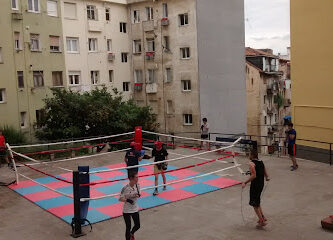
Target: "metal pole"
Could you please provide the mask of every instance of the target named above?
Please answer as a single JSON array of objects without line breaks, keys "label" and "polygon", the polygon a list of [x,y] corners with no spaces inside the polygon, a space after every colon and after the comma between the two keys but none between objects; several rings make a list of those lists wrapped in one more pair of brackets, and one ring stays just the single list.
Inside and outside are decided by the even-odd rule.
[{"label": "metal pole", "polygon": [[74,205],[74,216],[73,220],[74,224],[74,228],[72,233],[71,236],[75,238],[77,238],[84,235],[86,235],[82,233],[81,223],[80,208],[80,188],[79,171],[73,171],[73,187]]},{"label": "metal pole", "polygon": [[332,143],[330,143],[330,165],[332,165]]},{"label": "metal pole", "polygon": [[16,179],[16,184],[20,183],[19,182],[19,179],[17,170],[16,165],[12,151],[10,146],[8,143],[6,144],[10,155],[11,161],[12,162],[15,173]]}]

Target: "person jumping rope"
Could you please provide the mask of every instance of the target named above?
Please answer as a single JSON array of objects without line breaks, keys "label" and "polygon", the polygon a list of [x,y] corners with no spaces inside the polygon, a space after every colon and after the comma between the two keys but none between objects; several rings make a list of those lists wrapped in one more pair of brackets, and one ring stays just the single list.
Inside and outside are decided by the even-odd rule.
[{"label": "person jumping rope", "polygon": [[249,164],[251,175],[248,180],[242,183],[242,188],[245,188],[246,184],[250,182],[251,182],[250,191],[250,199],[249,203],[253,208],[259,219],[258,222],[258,226],[262,227],[266,225],[267,220],[264,215],[261,206],[261,194],[263,190],[264,184],[264,178],[266,178],[266,182],[270,180],[265,167],[264,163],[260,160],[258,159],[258,155],[257,150],[252,150],[250,154],[250,160]]}]

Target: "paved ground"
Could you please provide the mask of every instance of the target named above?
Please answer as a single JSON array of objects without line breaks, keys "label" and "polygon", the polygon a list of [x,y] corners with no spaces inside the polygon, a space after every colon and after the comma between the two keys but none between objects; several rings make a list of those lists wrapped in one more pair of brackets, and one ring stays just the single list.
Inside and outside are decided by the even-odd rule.
[{"label": "paved ground", "polygon": [[[333,232],[324,231],[320,225],[320,220],[324,217],[333,214],[333,190],[331,185],[333,180],[333,168],[326,164],[304,160],[300,160],[300,169],[295,172],[289,172],[289,159],[276,157],[262,156],[269,171],[271,178],[263,197],[263,208],[269,221],[268,226],[263,230],[256,229],[254,213],[248,205],[248,186],[243,192],[243,208],[245,223],[243,222],[241,212],[241,187],[237,186],[144,211],[140,213],[142,227],[136,235],[138,240],[150,240],[154,239],[165,240],[178,239],[182,240],[249,239],[307,239],[312,240],[317,239],[324,240],[333,238]],[[70,226],[61,220],[43,210],[6,187],[0,187],[0,239],[23,239],[32,240],[70,239]],[[121,217],[92,225],[94,230],[80,239],[124,239],[124,223]],[[80,161],[80,164],[88,164],[92,166],[100,166],[121,161],[123,154],[115,154],[104,157],[96,157]],[[231,164],[216,162],[194,170],[202,172],[208,172],[232,165]],[[194,162],[201,162],[203,159],[192,159],[174,163],[171,165],[184,166]],[[245,179],[235,170],[227,171],[231,178],[239,180]],[[77,164],[73,161],[56,165],[72,169]],[[40,168],[55,174],[62,173],[58,169],[42,166]],[[173,152],[180,154],[190,154],[195,152],[191,150],[178,149]],[[0,182],[4,179],[8,173],[5,168],[0,168]],[[20,168],[20,171],[32,177],[41,177],[28,170]],[[243,169],[247,168],[247,160],[243,157],[238,157]],[[211,159],[216,157],[216,153],[201,157]],[[89,228],[84,229],[87,233]]]}]

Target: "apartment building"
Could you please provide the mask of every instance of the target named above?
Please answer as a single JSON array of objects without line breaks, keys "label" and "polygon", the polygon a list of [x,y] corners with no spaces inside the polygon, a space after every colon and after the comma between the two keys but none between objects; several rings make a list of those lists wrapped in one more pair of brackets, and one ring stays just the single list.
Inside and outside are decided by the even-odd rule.
[{"label": "apartment building", "polygon": [[51,94],[51,88],[59,87],[81,92],[104,86],[111,90],[115,88],[128,99],[133,98],[139,105],[150,106],[157,115],[160,131],[167,132],[199,132],[201,119],[207,116],[212,132],[238,133],[246,133],[246,103],[244,71],[244,10],[243,1],[211,0],[208,5],[205,0],[167,0],[163,1],[147,0],[50,0],[46,1],[36,0],[11,0],[0,11],[3,22],[7,22],[5,31],[11,34],[0,36],[0,62],[0,71],[5,77],[0,83],[5,103],[0,105],[5,112],[7,107],[12,112],[0,119],[1,123],[8,123],[28,132],[32,136],[42,114],[39,110],[43,107],[43,99]]},{"label": "apartment building", "polygon": [[[278,56],[274,55],[272,49],[258,49],[246,48],[246,76],[247,98],[247,127],[249,135],[264,136],[255,138],[260,144],[265,145],[280,144],[278,143],[284,140],[278,138],[285,136],[284,118],[290,114],[291,95],[290,94],[290,61],[285,59],[280,59]],[[268,151],[265,146],[261,151]]]},{"label": "apartment building", "polygon": [[322,0],[319,5],[316,2],[308,0],[292,0],[291,3],[291,60],[293,64],[291,71],[292,81],[292,115],[297,133],[297,137],[301,139],[307,139],[318,142],[298,141],[298,144],[303,146],[304,151],[301,156],[301,151],[298,151],[301,157],[311,157],[311,159],[317,159],[320,161],[327,161],[327,155],[322,155],[329,152],[330,145],[319,142],[333,142],[333,126],[332,122],[333,116],[333,96],[332,91],[333,87],[333,83],[331,74],[333,50],[331,46],[331,40],[333,35],[333,31],[331,25],[333,18],[331,11],[333,7],[333,1],[327,0]]},{"label": "apartment building", "polygon": [[[161,131],[168,132],[198,132],[200,128],[200,121],[201,117],[207,117],[213,132],[230,133],[246,133],[246,104],[244,74],[244,46],[243,1],[214,1],[192,0],[184,0],[180,1],[172,0],[161,1],[129,0],[130,27],[132,46],[132,62],[134,89],[133,98],[141,105],[149,105],[157,115]],[[236,104],[238,109],[233,108]]]},{"label": "apartment building", "polygon": [[110,89],[117,88],[119,92],[123,92],[124,97],[129,99],[133,93],[130,81],[131,77],[131,60],[128,21],[128,13],[126,4],[120,4],[116,1],[94,1],[72,0],[61,0],[63,35],[63,43],[66,47],[65,51],[66,69],[69,89],[76,91],[89,91],[97,87],[105,86]]},{"label": "apartment building", "polygon": [[42,115],[43,99],[51,94],[50,88],[55,87],[64,87],[65,60],[63,52],[62,35],[62,28],[60,16],[60,6],[59,2],[52,0],[43,1],[39,0],[14,0],[10,1],[2,1],[0,11],[0,19],[2,31],[0,39],[0,73],[1,79],[0,83],[1,93],[0,111],[1,111],[0,119],[1,125],[11,125],[21,130],[29,136],[33,136],[33,132],[34,128],[38,127],[38,122]]}]

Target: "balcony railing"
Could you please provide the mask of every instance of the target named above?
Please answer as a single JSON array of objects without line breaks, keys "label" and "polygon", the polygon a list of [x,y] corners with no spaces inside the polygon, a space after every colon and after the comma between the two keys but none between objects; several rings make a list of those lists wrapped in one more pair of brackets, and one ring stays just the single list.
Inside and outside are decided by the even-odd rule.
[{"label": "balcony railing", "polygon": [[146,60],[154,60],[155,56],[155,52],[146,52],[145,57]]},{"label": "balcony railing", "polygon": [[114,59],[115,57],[113,53],[108,53],[108,56],[107,54],[108,61],[114,61]]},{"label": "balcony railing", "polygon": [[134,88],[134,90],[138,92],[142,91],[143,87],[143,83],[135,83]]},{"label": "balcony railing", "polygon": [[169,21],[168,18],[162,18],[161,21],[161,25],[164,26],[168,26],[169,25]]},{"label": "balcony railing", "polygon": [[157,83],[149,83],[147,84],[146,85],[146,93],[150,94],[153,93],[157,93]]}]

